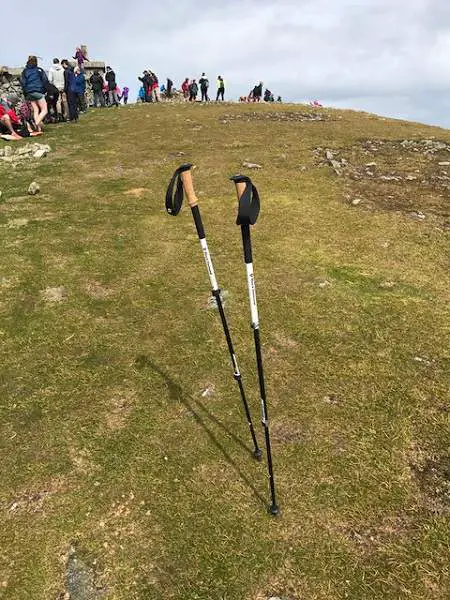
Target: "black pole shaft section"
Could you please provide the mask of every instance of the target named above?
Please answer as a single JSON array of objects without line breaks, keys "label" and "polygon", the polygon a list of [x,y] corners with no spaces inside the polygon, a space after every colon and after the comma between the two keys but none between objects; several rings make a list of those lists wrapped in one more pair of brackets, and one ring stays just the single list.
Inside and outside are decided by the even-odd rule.
[{"label": "black pole shaft section", "polygon": [[254,456],[259,460],[261,460],[262,454],[261,450],[259,449],[251,417],[247,400],[242,382],[242,379],[237,362],[229,330],[220,295],[220,290],[212,291],[217,303],[228,347],[232,365],[234,372],[234,377],[238,384],[249,429],[254,446]]},{"label": "black pole shaft section", "polygon": [[269,423],[265,389],[263,368],[260,339],[260,332],[259,328],[254,328],[254,337],[258,374],[259,383],[261,398],[262,418],[262,422],[264,430],[266,449],[268,467],[271,498],[270,512],[276,516],[279,512],[279,508],[276,502],[275,482],[274,477],[270,438]]},{"label": "black pole shaft section", "polygon": [[[271,504],[269,508],[272,515],[279,515],[279,508],[276,501],[275,482],[274,477],[270,438],[269,422],[268,415],[262,357],[259,326],[256,301],[255,284],[253,275],[252,252],[250,230],[249,224],[244,222],[241,226],[244,254],[244,260],[246,264],[246,268],[250,269],[251,277],[248,282],[249,297],[252,314],[252,326],[254,334],[254,340],[257,366],[261,403],[262,419],[262,423],[264,430],[268,468],[271,500]],[[249,270],[247,274],[249,278]]]},{"label": "black pole shaft section", "polygon": [[[262,452],[258,445],[243,384],[232,342],[231,337],[220,294],[220,290],[217,285],[214,285],[215,277],[208,249],[203,248],[205,258],[212,286],[212,294],[216,300],[224,332],[232,364],[234,377],[238,384],[244,410],[254,447],[253,455],[257,460],[261,460],[262,456]],[[196,204],[191,210],[200,242],[206,242],[206,238],[199,208]]]}]

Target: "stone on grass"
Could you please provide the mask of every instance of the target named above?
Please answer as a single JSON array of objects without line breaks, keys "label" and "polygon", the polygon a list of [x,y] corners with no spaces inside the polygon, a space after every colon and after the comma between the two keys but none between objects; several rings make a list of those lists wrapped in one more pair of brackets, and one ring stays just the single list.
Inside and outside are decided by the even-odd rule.
[{"label": "stone on grass", "polygon": [[65,289],[62,285],[58,287],[49,287],[43,290],[41,294],[43,299],[48,302],[54,302],[52,303],[60,302],[64,300],[67,294]]},{"label": "stone on grass", "polygon": [[33,182],[29,185],[28,190],[28,194],[32,195],[36,195],[40,191],[40,187],[38,183],[37,182]]},{"label": "stone on grass", "polygon": [[12,219],[8,220],[7,225],[8,228],[16,228],[24,226],[28,224],[29,220],[26,218],[14,218],[16,219]]},{"label": "stone on grass", "polygon": [[47,149],[43,148],[40,148],[33,153],[33,158],[41,158],[47,155]]},{"label": "stone on grass", "polygon": [[247,161],[242,162],[242,166],[251,169],[261,169],[262,167],[262,166],[256,163],[252,163]]},{"label": "stone on grass", "polygon": [[213,384],[209,384],[201,393],[201,396],[204,397],[209,398],[215,395],[215,389]]},{"label": "stone on grass", "polygon": [[360,198],[356,198],[352,200],[351,204],[354,206],[356,206],[361,203],[362,199]]},{"label": "stone on grass", "polygon": [[[207,309],[210,310],[214,310],[214,309],[218,310],[218,307],[216,299],[213,295],[211,295],[208,300],[207,305]],[[220,294],[221,302],[222,300],[222,305],[225,306],[226,304],[226,300],[229,296],[229,292],[226,290],[221,290]]]}]

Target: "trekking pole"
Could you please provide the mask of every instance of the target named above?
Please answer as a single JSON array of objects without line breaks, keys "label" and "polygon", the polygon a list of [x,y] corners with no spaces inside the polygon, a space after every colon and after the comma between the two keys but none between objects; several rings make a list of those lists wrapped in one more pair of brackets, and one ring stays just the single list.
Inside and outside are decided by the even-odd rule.
[{"label": "trekking pole", "polygon": [[270,440],[269,423],[264,378],[260,336],[259,322],[253,266],[250,226],[255,224],[259,213],[260,204],[258,192],[248,176],[236,175],[230,179],[235,182],[238,200],[238,213],[236,224],[241,226],[244,257],[247,274],[247,280],[251,317],[251,322],[253,331],[261,401],[262,423],[264,429],[267,459],[271,498],[270,513],[274,515],[279,515],[279,508],[276,501],[275,485]]},{"label": "trekking pole", "polygon": [[223,306],[220,289],[217,282],[206,239],[197,198],[193,186],[191,168],[192,164],[183,164],[175,172],[169,184],[166,195],[166,210],[170,215],[175,216],[179,213],[183,200],[183,189],[186,194],[192,214],[203,253],[211,285],[213,298],[216,300],[228,348],[233,369],[233,375],[238,385],[249,429],[252,439],[254,447],[253,455],[259,462],[262,457],[262,452],[258,446],[249,408],[244,389],[241,376],[233,346]]}]

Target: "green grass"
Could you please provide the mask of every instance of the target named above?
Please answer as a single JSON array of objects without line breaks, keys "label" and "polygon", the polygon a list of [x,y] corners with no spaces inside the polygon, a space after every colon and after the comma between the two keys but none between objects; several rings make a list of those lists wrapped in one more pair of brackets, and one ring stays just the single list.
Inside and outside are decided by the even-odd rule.
[{"label": "green grass", "polygon": [[[450,143],[449,131],[347,111],[325,111],[326,121],[278,121],[277,113],[308,113],[304,106],[150,105],[91,112],[78,123],[48,127],[46,139],[53,149],[49,156],[14,169],[0,163],[0,338],[2,346],[0,377],[0,516],[0,598],[57,600],[70,590],[72,599],[266,600],[274,595],[287,600],[447,599],[449,594],[449,390],[447,234],[443,209],[448,192],[412,181],[394,185],[336,175],[314,155],[314,148],[339,148],[353,165],[369,162],[362,145],[368,139],[389,142],[434,137]],[[181,162],[195,162],[194,181],[219,282],[229,293],[226,309],[255,422],[259,425],[259,404],[239,229],[235,226],[236,196],[228,177],[241,170],[244,159],[264,166],[251,174],[261,194],[262,210],[252,235],[277,487],[282,513],[278,520],[267,516],[268,485],[264,464],[254,463],[247,449],[250,442],[231,373],[218,314],[207,310],[208,279],[188,208],[175,219],[164,213],[164,193],[171,174]],[[380,164],[408,171],[438,172],[439,154],[429,160],[392,152],[377,158]],[[46,301],[45,290],[62,286],[66,292],[61,302]],[[39,181],[41,193],[33,198],[25,193],[31,180]],[[78,564],[79,587],[74,589],[67,575]],[[410,217],[411,207],[427,213],[424,222]],[[215,395],[205,399],[200,393],[211,384]],[[348,198],[365,197],[361,205],[352,206]],[[72,546],[79,562],[67,559]]]}]

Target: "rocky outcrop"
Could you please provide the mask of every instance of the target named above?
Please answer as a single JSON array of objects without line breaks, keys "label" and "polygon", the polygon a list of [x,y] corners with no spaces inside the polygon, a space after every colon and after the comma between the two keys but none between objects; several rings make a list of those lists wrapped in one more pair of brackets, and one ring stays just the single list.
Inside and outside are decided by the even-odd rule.
[{"label": "rocky outcrop", "polygon": [[5,96],[9,98],[16,97],[21,101],[24,99],[23,91],[20,82],[20,77],[21,69],[10,69],[7,67],[0,67],[0,96]]}]

